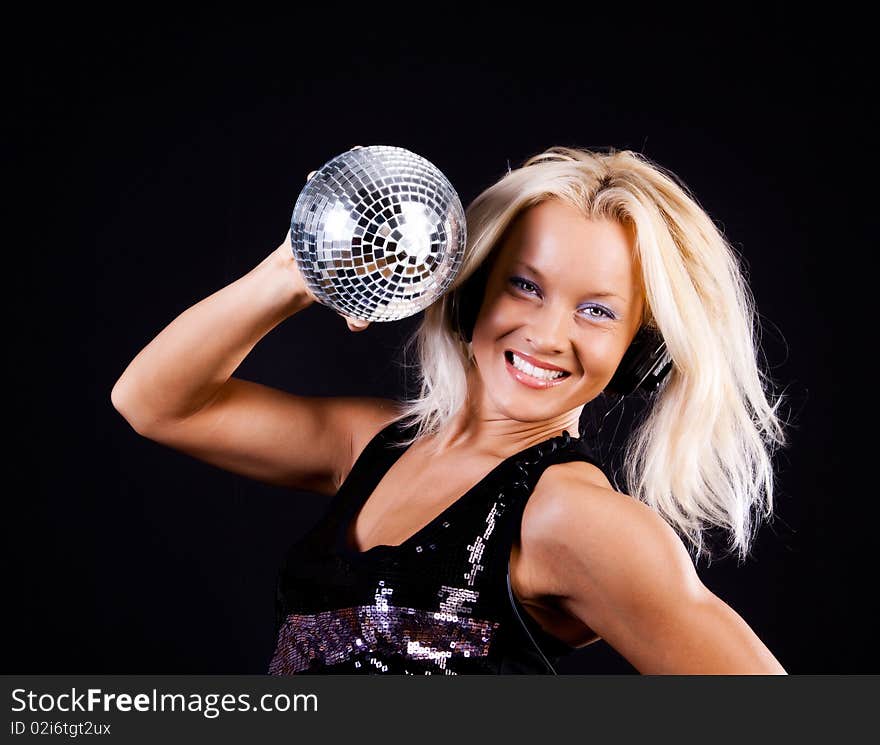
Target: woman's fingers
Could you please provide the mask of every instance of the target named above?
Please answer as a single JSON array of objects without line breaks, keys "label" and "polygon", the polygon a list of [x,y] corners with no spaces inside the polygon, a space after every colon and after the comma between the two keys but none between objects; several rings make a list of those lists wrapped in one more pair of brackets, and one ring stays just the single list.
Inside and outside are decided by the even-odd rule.
[{"label": "woman's fingers", "polygon": [[369,322],[358,319],[354,319],[347,316],[343,316],[348,326],[349,330],[355,332],[362,331],[369,326]]}]

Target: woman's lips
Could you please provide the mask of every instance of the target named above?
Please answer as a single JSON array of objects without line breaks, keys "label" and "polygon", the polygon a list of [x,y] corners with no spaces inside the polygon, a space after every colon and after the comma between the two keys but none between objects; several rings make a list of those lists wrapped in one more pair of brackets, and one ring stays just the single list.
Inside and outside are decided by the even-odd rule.
[{"label": "woman's lips", "polygon": [[565,381],[571,375],[567,373],[555,379],[550,380],[546,380],[534,377],[516,368],[511,362],[509,358],[509,353],[504,353],[505,366],[508,372],[515,380],[533,389],[544,389],[553,387]]},{"label": "woman's lips", "polygon": [[512,353],[524,361],[528,362],[534,366],[542,369],[554,371],[569,372],[564,368],[539,360],[525,353],[515,349],[509,349],[504,352],[508,355]]}]

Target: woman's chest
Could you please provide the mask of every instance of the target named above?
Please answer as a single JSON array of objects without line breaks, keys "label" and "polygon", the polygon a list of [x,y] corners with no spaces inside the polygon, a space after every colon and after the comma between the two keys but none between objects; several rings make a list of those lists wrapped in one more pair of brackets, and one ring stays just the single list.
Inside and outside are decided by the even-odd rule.
[{"label": "woman's chest", "polygon": [[482,458],[459,459],[446,458],[432,458],[419,461],[398,462],[385,475],[370,494],[366,495],[354,513],[347,530],[347,544],[358,551],[366,551],[375,546],[397,546],[405,543],[426,527],[460,505],[461,501],[479,492],[487,475],[492,472],[498,461]]}]

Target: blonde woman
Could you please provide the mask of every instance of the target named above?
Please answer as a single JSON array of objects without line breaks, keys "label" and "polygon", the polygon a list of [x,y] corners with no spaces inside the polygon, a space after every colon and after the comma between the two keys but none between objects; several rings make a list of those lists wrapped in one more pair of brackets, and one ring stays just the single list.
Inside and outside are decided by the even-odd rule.
[{"label": "blonde woman", "polygon": [[[281,486],[333,496],[323,518],[290,549],[277,579],[277,644],[267,669],[272,674],[327,673],[407,674],[548,673],[564,654],[602,638],[643,674],[785,674],[783,667],[739,615],[703,585],[693,567],[709,528],[726,530],[732,551],[744,558],[761,518],[772,514],[772,452],[786,441],[768,379],[759,367],[755,308],[736,255],[710,218],[674,176],[638,152],[550,147],[487,188],[467,207],[468,241],[463,268],[452,291],[427,309],[411,343],[417,349],[420,390],[413,398],[303,397],[231,376],[262,336],[315,301],[297,268],[288,239],[252,271],[182,313],[135,357],[113,388],[112,403],[139,434],[230,471]],[[603,393],[620,398],[648,377],[618,385],[632,352],[644,340],[661,342],[664,357],[651,369],[649,409],[625,446],[625,492],[587,444],[595,433],[578,431],[583,407]],[[367,327],[347,318],[352,331]]]}]

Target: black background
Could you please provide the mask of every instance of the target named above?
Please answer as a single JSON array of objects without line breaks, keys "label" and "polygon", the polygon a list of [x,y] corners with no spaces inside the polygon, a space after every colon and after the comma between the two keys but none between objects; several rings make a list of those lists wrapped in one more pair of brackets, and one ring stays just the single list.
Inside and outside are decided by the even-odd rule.
[{"label": "black background", "polygon": [[[763,529],[745,566],[728,559],[697,567],[705,584],[742,615],[790,673],[869,672],[875,662],[850,634],[827,557],[845,541],[829,527],[840,463],[834,450],[833,403],[839,395],[822,256],[814,230],[816,99],[822,61],[804,26],[780,11],[681,18],[654,11],[603,18],[528,9],[511,21],[439,6],[433,18],[418,9],[349,16],[339,8],[304,16],[246,18],[214,11],[159,17],[134,12],[23,19],[9,26],[16,45],[5,69],[12,74],[7,165],[11,189],[8,337],[12,379],[6,403],[13,443],[7,499],[7,670],[22,673],[264,673],[273,648],[274,577],[286,547],[316,520],[327,500],[242,479],[139,437],[110,405],[110,388],[135,354],[184,309],[250,270],[282,241],[305,174],[355,144],[396,144],[426,156],[449,176],[465,204],[523,159],[554,144],[638,150],[678,174],[744,257],[763,326],[762,346],[773,378],[785,388],[792,446],[777,455],[777,518]],[[339,316],[314,305],[268,334],[234,374],[306,395],[398,395],[404,382],[394,359],[417,317],[351,334]],[[634,669],[602,641],[565,659],[561,672],[624,673]]]}]

